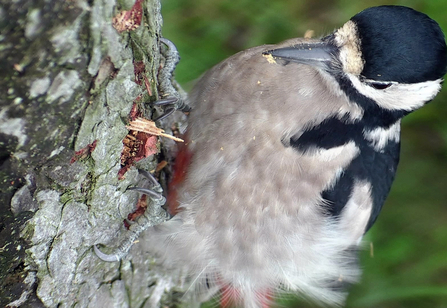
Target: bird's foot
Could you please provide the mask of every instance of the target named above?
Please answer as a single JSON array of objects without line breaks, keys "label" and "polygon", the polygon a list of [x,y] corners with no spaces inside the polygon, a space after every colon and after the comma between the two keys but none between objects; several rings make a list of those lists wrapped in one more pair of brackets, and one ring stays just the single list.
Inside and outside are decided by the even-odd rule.
[{"label": "bird's foot", "polygon": [[96,244],[93,247],[95,254],[102,260],[108,262],[114,262],[119,261],[128,254],[129,251],[132,246],[137,240],[140,234],[147,229],[152,226],[160,224],[168,219],[168,215],[162,207],[165,204],[166,200],[162,193],[162,188],[155,178],[148,172],[143,170],[138,171],[151,182],[151,189],[138,187],[132,187],[127,190],[135,190],[148,196],[150,200],[150,204],[143,214],[137,218],[135,222],[129,222],[129,231],[126,237],[117,248],[116,248],[109,254],[102,252]]},{"label": "bird's foot", "polygon": [[171,98],[162,99],[154,102],[153,105],[156,106],[164,106],[166,107],[163,114],[154,119],[154,122],[165,118],[172,114],[173,112],[177,110],[185,112],[185,113],[191,111],[191,107],[185,103],[183,99],[175,97],[169,97]]},{"label": "bird's foot", "polygon": [[185,112],[191,111],[191,107],[187,103],[187,98],[186,94],[182,95],[176,90],[180,87],[178,85],[174,85],[172,78],[174,71],[180,59],[178,51],[175,45],[169,40],[165,38],[161,38],[160,41],[167,47],[161,49],[161,53],[164,57],[165,61],[163,66],[159,73],[158,79],[159,81],[159,89],[165,98],[154,102],[153,105],[166,107],[163,113],[153,121],[157,121],[165,118],[177,110]]}]

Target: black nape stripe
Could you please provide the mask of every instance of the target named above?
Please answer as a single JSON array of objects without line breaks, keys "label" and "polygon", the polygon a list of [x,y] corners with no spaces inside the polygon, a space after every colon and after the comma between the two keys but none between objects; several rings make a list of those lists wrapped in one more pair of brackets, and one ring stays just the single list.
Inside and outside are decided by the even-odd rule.
[{"label": "black nape stripe", "polygon": [[297,137],[293,136],[290,140],[290,145],[302,151],[305,151],[312,147],[315,147],[327,149],[343,145],[352,140],[358,140],[363,139],[362,134],[362,128],[360,123],[346,123],[346,119],[341,119],[334,117],[332,117],[327,119],[318,125],[304,132],[304,133]]},{"label": "black nape stripe", "polygon": [[365,129],[372,130],[379,127],[387,128],[394,124],[398,120],[409,114],[412,111],[402,110],[401,109],[391,110],[382,108],[373,100],[363,95],[357,91],[351,81],[345,76],[339,74],[335,76],[335,77],[339,85],[342,90],[348,97],[351,102],[355,103],[361,107],[364,111],[364,115],[362,119],[362,125]]}]

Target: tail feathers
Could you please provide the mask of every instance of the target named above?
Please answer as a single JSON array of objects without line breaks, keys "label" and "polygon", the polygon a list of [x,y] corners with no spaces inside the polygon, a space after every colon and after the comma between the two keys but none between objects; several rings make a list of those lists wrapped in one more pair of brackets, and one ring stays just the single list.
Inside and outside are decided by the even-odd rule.
[{"label": "tail feathers", "polygon": [[273,302],[273,296],[272,292],[268,290],[260,291],[254,291],[242,292],[228,285],[221,288],[221,292],[220,302],[221,308],[231,308],[235,307],[252,308],[269,308]]},{"label": "tail feathers", "polygon": [[[275,263],[270,262],[270,267],[265,267],[262,272],[249,270],[223,271],[223,266],[216,266],[217,261],[215,256],[210,256],[206,238],[202,239],[191,223],[185,223],[189,218],[186,212],[181,212],[169,221],[154,227],[144,236],[140,237],[140,242],[144,243],[148,250],[157,255],[167,268],[181,268],[188,277],[186,283],[190,286],[187,293],[193,293],[192,297],[201,301],[220,294],[220,300],[222,308],[267,308],[272,307],[272,298],[289,293],[300,294],[307,299],[322,305],[342,306],[346,298],[346,287],[358,280],[360,271],[357,265],[355,249],[347,250],[319,258],[319,254],[315,253],[318,262],[308,262],[302,267],[297,267],[298,259],[275,268]],[[321,249],[318,251],[331,252],[331,249]]]}]

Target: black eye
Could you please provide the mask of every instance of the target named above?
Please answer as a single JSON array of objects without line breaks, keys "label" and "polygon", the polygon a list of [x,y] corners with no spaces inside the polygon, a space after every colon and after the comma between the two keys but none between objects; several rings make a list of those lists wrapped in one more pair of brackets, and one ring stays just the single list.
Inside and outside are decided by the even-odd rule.
[{"label": "black eye", "polygon": [[367,84],[374,88],[380,90],[386,89],[387,88],[391,86],[391,83],[384,83],[372,82]]}]

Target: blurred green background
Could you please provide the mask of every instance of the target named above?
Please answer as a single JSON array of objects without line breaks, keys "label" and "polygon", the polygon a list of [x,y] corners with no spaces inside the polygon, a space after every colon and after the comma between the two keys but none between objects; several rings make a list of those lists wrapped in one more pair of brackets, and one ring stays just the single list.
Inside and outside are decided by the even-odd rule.
[{"label": "blurred green background", "polygon": [[[364,270],[362,281],[351,289],[347,307],[376,308],[447,308],[447,108],[447,87],[444,88],[434,101],[403,120],[401,161],[391,193],[377,222],[367,235],[365,249],[361,254],[361,263]],[[162,10],[164,18],[163,34],[177,45],[182,59],[176,71],[176,79],[188,90],[192,87],[193,81],[209,68],[223,59],[243,49],[262,44],[279,42],[288,38],[303,36],[307,29],[314,29],[316,37],[328,34],[362,9],[372,6],[386,4],[406,5],[423,12],[438,22],[447,34],[447,0],[399,1],[298,0],[293,1],[253,0],[162,0]],[[295,299],[282,300],[283,307],[314,307],[309,304],[299,304]],[[373,255],[370,249],[370,243],[373,247]]]}]

